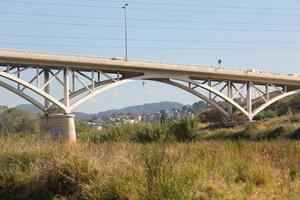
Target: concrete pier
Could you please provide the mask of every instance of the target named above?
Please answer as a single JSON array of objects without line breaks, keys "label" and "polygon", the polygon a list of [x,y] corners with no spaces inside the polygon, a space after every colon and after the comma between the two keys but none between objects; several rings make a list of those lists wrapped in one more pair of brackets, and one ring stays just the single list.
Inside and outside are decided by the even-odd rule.
[{"label": "concrete pier", "polygon": [[42,140],[49,139],[59,140],[71,142],[75,142],[76,140],[76,136],[75,123],[74,121],[75,115],[71,114],[53,114],[49,115],[46,115],[41,118],[40,126],[41,138]]}]

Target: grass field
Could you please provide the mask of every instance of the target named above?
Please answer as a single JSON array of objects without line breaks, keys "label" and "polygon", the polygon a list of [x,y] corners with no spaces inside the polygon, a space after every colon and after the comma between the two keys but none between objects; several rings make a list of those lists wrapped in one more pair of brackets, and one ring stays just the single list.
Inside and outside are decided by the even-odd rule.
[{"label": "grass field", "polygon": [[41,143],[35,138],[3,137],[0,140],[0,199],[101,199],[105,200],[166,199],[174,200],[203,199],[280,199],[292,200],[300,199],[300,142],[291,140],[275,140],[271,141],[217,140],[190,142],[177,142],[141,144],[133,142],[107,142],[96,144],[78,141],[78,144],[61,144],[49,142]]},{"label": "grass field", "polygon": [[127,125],[107,128],[101,131],[95,131],[87,128],[86,124],[77,123],[78,140],[77,144],[65,144],[57,142],[43,142],[39,141],[37,134],[6,134],[0,135],[0,199],[89,199],[112,200],[227,200],[269,200],[295,200],[300,199],[300,140],[300,116],[298,114],[291,117],[286,116],[249,123],[232,125],[201,123],[194,119],[184,119],[164,124],[139,124],[132,126]]}]

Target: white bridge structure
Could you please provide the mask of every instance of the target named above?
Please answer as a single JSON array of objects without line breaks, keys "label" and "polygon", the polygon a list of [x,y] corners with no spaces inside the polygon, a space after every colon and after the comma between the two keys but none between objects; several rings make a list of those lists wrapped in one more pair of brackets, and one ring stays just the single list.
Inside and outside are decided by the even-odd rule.
[{"label": "white bridge structure", "polygon": [[272,104],[282,99],[300,92],[300,77],[293,74],[287,75],[261,72],[257,70],[251,70],[245,71],[212,67],[194,66],[132,61],[127,62],[123,60],[81,56],[63,55],[48,53],[38,53],[19,51],[0,50],[0,86],[23,98],[37,107],[45,114],[41,122],[41,137],[59,138],[72,141],[76,139],[73,110],[90,99],[112,88],[138,80],[148,80],[170,85],[192,94],[198,97],[227,116],[242,115],[250,121],[259,113]]}]

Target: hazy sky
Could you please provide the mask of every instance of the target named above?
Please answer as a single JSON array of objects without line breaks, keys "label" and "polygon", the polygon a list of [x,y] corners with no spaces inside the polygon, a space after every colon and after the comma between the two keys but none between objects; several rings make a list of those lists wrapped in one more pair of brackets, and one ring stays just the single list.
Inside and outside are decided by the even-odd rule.
[{"label": "hazy sky", "polygon": [[[129,6],[128,11],[129,58],[133,60],[143,60],[189,64],[207,65],[212,66],[217,64],[217,60],[221,58],[225,67],[243,69],[255,68],[264,71],[287,73],[300,73],[300,65],[298,60],[300,56],[300,0],[262,0],[243,1],[231,0],[191,1],[167,0],[163,1],[153,0],[128,0]],[[125,1],[113,0],[87,0],[83,1],[75,0],[0,0],[1,11],[0,15],[1,19],[0,48],[42,51],[111,57],[124,57],[124,12],[121,8]],[[92,112],[138,104],[162,101],[176,101],[186,104],[198,101],[195,97],[179,90],[171,87],[149,82],[143,88],[141,82],[136,82],[109,91],[87,102],[77,109],[79,111]],[[16,96],[0,89],[0,104],[12,106],[26,102]]]}]

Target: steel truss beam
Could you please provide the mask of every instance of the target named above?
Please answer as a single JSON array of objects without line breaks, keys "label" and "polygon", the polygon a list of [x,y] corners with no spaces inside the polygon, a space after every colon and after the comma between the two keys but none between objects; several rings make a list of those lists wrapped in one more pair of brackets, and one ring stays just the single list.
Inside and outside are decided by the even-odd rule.
[{"label": "steel truss beam", "polygon": [[[133,81],[142,80],[149,80],[170,85],[188,92],[196,96],[211,105],[225,115],[229,116],[241,113],[250,120],[262,111],[272,104],[282,99],[295,94],[300,93],[300,89],[289,91],[287,85],[277,85],[271,82],[265,85],[256,84],[256,82],[228,80],[194,79],[184,75],[179,77],[166,74],[144,73],[144,75],[136,76],[128,74],[123,74],[118,71],[108,73],[98,70],[85,71],[70,69],[69,67],[59,70],[52,69],[44,66],[28,66],[24,67],[12,66],[0,66],[0,77],[4,80],[0,80],[0,86],[10,91],[23,98],[34,105],[41,110],[47,113],[50,109],[58,108],[60,112],[69,113],[83,103],[100,94],[110,89]],[[62,98],[55,98],[50,92],[50,88],[56,80],[62,88],[63,94]],[[31,78],[27,81],[23,78],[25,73],[31,73]],[[36,96],[25,93],[29,91],[34,92]],[[38,98],[42,97],[44,103],[39,102]],[[226,102],[228,106],[219,103],[223,104]],[[41,84],[42,80],[45,83]]]}]

